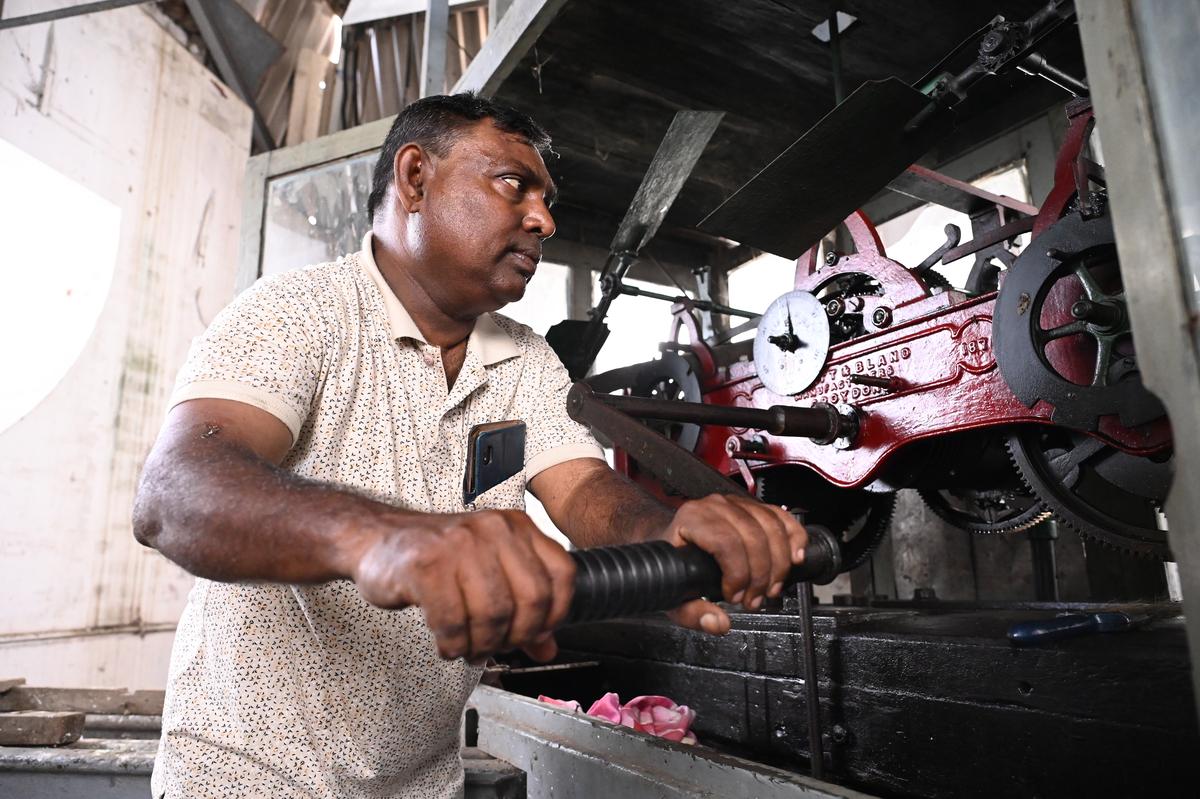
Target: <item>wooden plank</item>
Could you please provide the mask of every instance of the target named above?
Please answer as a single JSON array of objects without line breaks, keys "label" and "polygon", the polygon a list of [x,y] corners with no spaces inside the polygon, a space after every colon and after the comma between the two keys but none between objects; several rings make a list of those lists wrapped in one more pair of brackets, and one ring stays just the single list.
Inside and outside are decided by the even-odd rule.
[{"label": "wooden plank", "polygon": [[486,96],[494,94],[564,5],[567,0],[515,0],[504,14],[463,76],[454,86],[453,92],[475,91]]},{"label": "wooden plank", "polygon": [[320,126],[321,117],[326,91],[321,88],[322,81],[328,86],[329,61],[324,54],[305,47],[299,54],[292,87],[292,94],[286,138],[288,145],[294,145],[317,138]]},{"label": "wooden plank", "polygon": [[165,691],[155,690],[89,689],[34,687],[21,686],[12,689],[0,696],[0,712],[35,710],[61,712],[74,712],[90,714],[116,714],[161,715]]},{"label": "wooden plank", "polygon": [[10,679],[0,680],[0,696],[13,688],[25,684],[25,678],[14,678]]},{"label": "wooden plank", "polygon": [[8,713],[0,713],[0,746],[57,746],[76,742],[81,736],[85,720],[85,714],[76,712],[30,711],[19,711]]},{"label": "wooden plank", "polygon": [[439,94],[445,92],[445,70],[449,7],[448,0],[428,0],[425,18],[424,43],[422,54],[420,86],[422,97]]},{"label": "wooden plank", "polygon": [[390,116],[325,136],[303,144],[274,151],[269,165],[268,178],[290,173],[308,167],[379,149],[395,117]]}]

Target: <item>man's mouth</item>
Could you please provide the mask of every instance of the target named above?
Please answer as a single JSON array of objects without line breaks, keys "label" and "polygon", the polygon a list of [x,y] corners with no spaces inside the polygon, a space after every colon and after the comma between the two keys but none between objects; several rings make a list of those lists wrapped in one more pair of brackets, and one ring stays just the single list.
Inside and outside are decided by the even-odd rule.
[{"label": "man's mouth", "polygon": [[527,283],[531,280],[535,273],[540,259],[540,254],[524,250],[514,249],[509,252],[517,263],[517,270],[524,278]]}]

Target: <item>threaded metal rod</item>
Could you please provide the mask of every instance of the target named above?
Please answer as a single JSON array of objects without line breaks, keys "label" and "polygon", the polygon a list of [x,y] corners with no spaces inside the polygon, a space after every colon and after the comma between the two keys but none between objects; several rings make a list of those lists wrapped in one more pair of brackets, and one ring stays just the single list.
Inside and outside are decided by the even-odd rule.
[{"label": "threaded metal rod", "polygon": [[843,418],[833,406],[797,407],[778,405],[764,409],[603,394],[596,394],[597,400],[632,417],[702,424],[759,429],[775,435],[810,437],[829,441],[849,433],[851,422]]}]

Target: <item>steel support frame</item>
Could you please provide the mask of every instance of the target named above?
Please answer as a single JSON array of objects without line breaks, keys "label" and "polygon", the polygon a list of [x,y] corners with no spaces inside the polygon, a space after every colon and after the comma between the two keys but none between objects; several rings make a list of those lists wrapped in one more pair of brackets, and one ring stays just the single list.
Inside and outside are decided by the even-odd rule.
[{"label": "steel support frame", "polygon": [[[1195,230],[1186,230],[1180,215],[1186,213],[1172,192],[1172,181],[1200,183],[1200,162],[1167,149],[1165,142],[1185,131],[1165,129],[1163,101],[1195,104],[1195,82],[1152,74],[1147,55],[1170,42],[1158,41],[1156,31],[1195,31],[1200,20],[1200,10],[1192,3],[1150,2],[1146,0],[1110,0],[1079,5],[1079,25],[1097,123],[1105,155],[1108,187],[1131,324],[1138,346],[1138,362],[1145,384],[1158,395],[1170,413],[1174,435],[1175,477],[1165,511],[1170,520],[1169,541],[1179,566],[1196,698],[1200,697],[1200,607],[1200,387],[1200,358],[1196,338],[1196,317],[1188,301],[1193,289],[1186,238],[1192,237],[1191,257],[1196,258]],[[1164,15],[1151,31],[1138,27],[1140,13]],[[1176,66],[1182,72],[1188,68],[1185,62]]]},{"label": "steel support frame", "polygon": [[527,772],[528,799],[591,799],[602,796],[666,799],[754,796],[758,799],[814,799],[867,797],[864,793],[703,748],[665,741],[587,716],[563,711],[538,701],[491,687],[478,686],[467,705],[478,714],[478,748]]}]

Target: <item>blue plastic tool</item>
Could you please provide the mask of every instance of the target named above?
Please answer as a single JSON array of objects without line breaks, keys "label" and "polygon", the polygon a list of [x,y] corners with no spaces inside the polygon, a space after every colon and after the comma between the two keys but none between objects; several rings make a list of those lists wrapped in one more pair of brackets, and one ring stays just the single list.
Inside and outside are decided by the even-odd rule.
[{"label": "blue plastic tool", "polygon": [[1015,645],[1027,645],[1055,641],[1074,636],[1097,632],[1110,632],[1127,630],[1149,617],[1134,616],[1118,611],[1103,611],[1089,614],[1071,614],[1048,619],[1031,620],[1014,624],[1009,628],[1008,639]]}]

